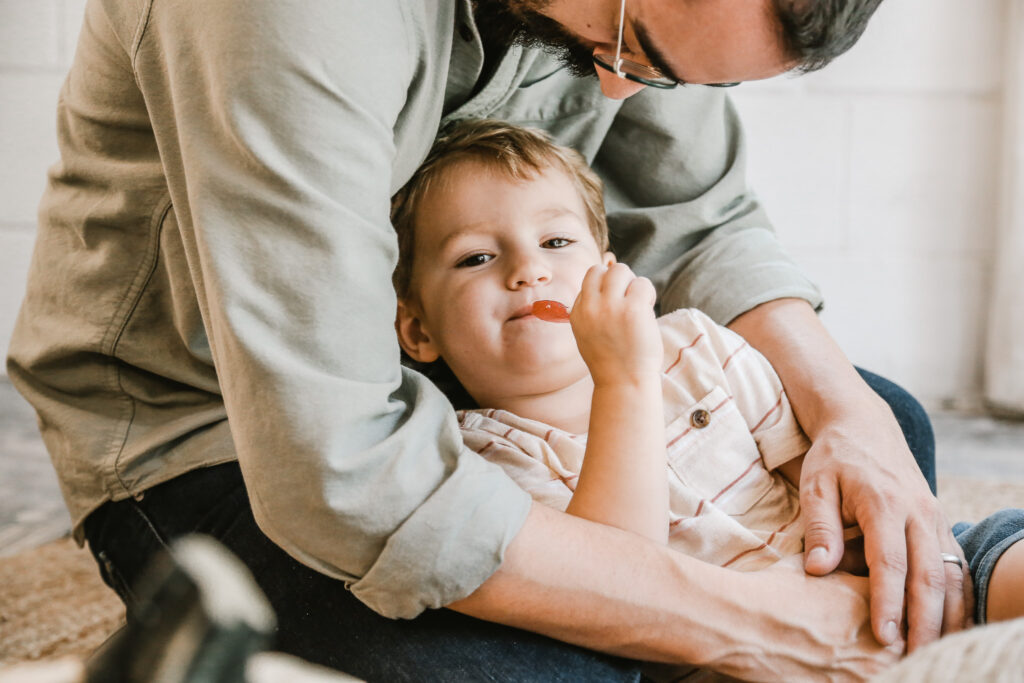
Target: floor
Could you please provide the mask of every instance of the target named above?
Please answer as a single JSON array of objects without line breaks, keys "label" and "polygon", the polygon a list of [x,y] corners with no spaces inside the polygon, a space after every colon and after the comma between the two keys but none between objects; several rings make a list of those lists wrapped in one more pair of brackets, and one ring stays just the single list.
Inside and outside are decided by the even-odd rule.
[{"label": "floor", "polygon": [[[0,556],[11,555],[65,535],[69,528],[69,521],[51,465],[39,437],[33,412],[8,382],[0,378]],[[944,488],[955,490],[959,482],[970,482],[974,489],[985,492],[981,505],[990,502],[998,507],[1024,507],[1020,492],[1024,490],[1024,422],[1012,422],[983,417],[968,417],[950,414],[934,414],[933,419],[937,443],[937,458],[941,500]],[[974,507],[964,508],[975,510],[980,501],[974,501]]]}]

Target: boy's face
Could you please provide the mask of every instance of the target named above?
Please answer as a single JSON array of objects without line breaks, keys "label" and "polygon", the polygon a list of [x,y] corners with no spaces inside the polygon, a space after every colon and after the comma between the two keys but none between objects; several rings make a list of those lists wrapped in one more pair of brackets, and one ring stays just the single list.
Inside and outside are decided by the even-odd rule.
[{"label": "boy's face", "polygon": [[587,372],[569,325],[541,321],[530,313],[532,302],[542,299],[555,300],[571,307],[580,289],[584,275],[591,266],[615,262],[610,252],[602,253],[590,231],[584,206],[569,176],[553,167],[520,182],[477,161],[464,161],[446,170],[433,192],[424,197],[415,217],[415,249],[410,298],[399,306],[398,327],[403,347],[414,359],[429,362],[441,356],[473,397],[483,406],[502,396],[549,392],[585,377]]}]

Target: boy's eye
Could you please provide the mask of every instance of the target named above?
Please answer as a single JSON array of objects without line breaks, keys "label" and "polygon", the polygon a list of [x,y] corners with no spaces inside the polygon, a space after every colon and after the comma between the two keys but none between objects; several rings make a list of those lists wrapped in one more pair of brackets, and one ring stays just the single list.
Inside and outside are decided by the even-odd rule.
[{"label": "boy's eye", "polygon": [[574,241],[567,238],[559,237],[552,238],[542,243],[542,247],[557,249],[570,245]]},{"label": "boy's eye", "polygon": [[456,268],[461,268],[472,267],[482,265],[492,259],[493,255],[482,253],[470,255],[456,263]]}]

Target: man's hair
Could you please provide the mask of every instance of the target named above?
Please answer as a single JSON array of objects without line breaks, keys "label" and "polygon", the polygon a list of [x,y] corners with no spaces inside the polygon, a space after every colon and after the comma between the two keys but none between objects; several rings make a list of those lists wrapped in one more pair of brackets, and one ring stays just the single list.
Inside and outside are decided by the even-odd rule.
[{"label": "man's hair", "polygon": [[408,298],[413,266],[416,214],[425,195],[442,180],[445,172],[466,161],[482,163],[499,171],[516,180],[529,180],[545,170],[554,169],[565,173],[571,180],[584,206],[590,230],[600,250],[608,250],[608,233],[603,200],[603,185],[579,152],[557,144],[543,131],[513,125],[500,121],[483,119],[460,121],[442,132],[423,163],[408,182],[392,197],[391,220],[398,236],[399,260],[392,279],[398,298]]},{"label": "man's hair", "polygon": [[773,0],[778,18],[781,24],[781,37],[785,51],[798,62],[794,70],[800,73],[807,73],[821,69],[853,46],[863,33],[869,20],[882,0]]}]

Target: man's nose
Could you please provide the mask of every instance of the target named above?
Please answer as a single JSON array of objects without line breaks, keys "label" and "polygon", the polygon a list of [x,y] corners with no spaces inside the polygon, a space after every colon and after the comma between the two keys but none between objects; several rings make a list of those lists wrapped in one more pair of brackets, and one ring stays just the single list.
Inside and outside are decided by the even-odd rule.
[{"label": "man's nose", "polygon": [[614,73],[595,65],[594,68],[598,76],[602,92],[607,98],[619,100],[627,98],[641,91],[646,87],[644,84],[632,81],[618,76]]}]

